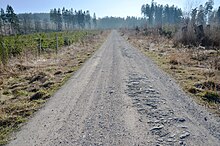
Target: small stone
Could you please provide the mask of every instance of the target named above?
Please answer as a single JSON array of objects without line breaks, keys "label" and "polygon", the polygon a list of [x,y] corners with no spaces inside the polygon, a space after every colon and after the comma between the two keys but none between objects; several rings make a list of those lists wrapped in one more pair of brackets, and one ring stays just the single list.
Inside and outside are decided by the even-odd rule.
[{"label": "small stone", "polygon": [[135,85],[139,85],[139,82],[134,82],[131,84]]},{"label": "small stone", "polygon": [[184,125],[179,126],[184,129],[187,129],[188,127]]},{"label": "small stone", "polygon": [[154,127],[149,131],[158,130],[159,130],[163,128],[164,126],[163,125],[159,125],[159,126]]},{"label": "small stone", "polygon": [[175,134],[172,134],[168,137],[173,138],[175,137]]},{"label": "small stone", "polygon": [[146,110],[144,108],[140,108],[136,110],[140,111],[139,112]]},{"label": "small stone", "polygon": [[189,132],[184,132],[184,133],[180,135],[180,139],[183,139],[191,135],[190,134]]},{"label": "small stone", "polygon": [[153,89],[149,89],[150,92],[155,92],[155,90]]},{"label": "small stone", "polygon": [[111,94],[115,92],[112,90],[108,93]]},{"label": "small stone", "polygon": [[166,142],[172,142],[174,141],[170,138],[166,140],[168,141]]},{"label": "small stone", "polygon": [[183,141],[179,141],[179,144],[182,145],[183,145]]},{"label": "small stone", "polygon": [[187,121],[183,118],[179,118],[178,122],[179,121],[180,122],[184,122]]}]

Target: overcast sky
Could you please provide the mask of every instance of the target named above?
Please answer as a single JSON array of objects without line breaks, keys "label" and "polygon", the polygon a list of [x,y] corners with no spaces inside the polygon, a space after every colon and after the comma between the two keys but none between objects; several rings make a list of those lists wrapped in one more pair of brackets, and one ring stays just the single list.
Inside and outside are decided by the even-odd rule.
[{"label": "overcast sky", "polygon": [[[33,12],[31,13],[38,12],[48,12],[53,8],[62,8],[63,6],[66,8],[72,8],[78,10],[80,9],[85,10],[90,10],[91,14],[95,12],[97,16],[97,17],[112,16],[126,17],[127,16],[141,16],[141,10],[140,10],[142,5],[147,3],[151,4],[151,0],[0,0],[0,7],[5,9],[7,4],[11,5],[14,9],[16,13]],[[179,7],[183,9],[191,9],[191,5],[195,5],[192,7],[195,7],[200,4],[204,4],[207,0],[154,0],[159,4],[161,4],[166,5],[164,4],[174,5]],[[215,0],[215,7],[220,6],[220,0]]]}]

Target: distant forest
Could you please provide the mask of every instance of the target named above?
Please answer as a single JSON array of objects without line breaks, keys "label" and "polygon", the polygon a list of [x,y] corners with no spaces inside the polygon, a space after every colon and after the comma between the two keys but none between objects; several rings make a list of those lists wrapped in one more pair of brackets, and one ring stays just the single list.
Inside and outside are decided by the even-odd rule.
[{"label": "distant forest", "polygon": [[62,9],[58,8],[51,9],[49,13],[31,13],[15,14],[14,9],[8,5],[6,9],[1,8],[0,21],[0,33],[4,35],[19,34],[28,34],[38,32],[65,31],[71,30],[88,29],[101,29],[126,28],[134,28],[137,26],[141,26],[145,24],[147,19],[143,18],[129,17],[125,18],[113,17],[106,17],[97,19],[95,13],[91,16],[90,12],[81,10],[78,11],[73,9],[72,8],[68,10],[63,7]]},{"label": "distant forest", "polygon": [[194,25],[202,25],[214,23],[219,23],[220,21],[220,6],[217,11],[213,9],[214,4],[214,0],[209,0],[204,4],[192,9],[188,16],[185,11],[184,13],[183,10],[173,5],[172,6],[166,5],[165,6],[155,3],[157,2],[152,1],[151,4],[146,4],[142,5],[141,11],[144,16],[147,20],[147,24],[149,27],[154,26],[171,25],[175,25],[180,23],[184,23],[186,24],[190,22],[191,20]]},{"label": "distant forest", "polygon": [[189,15],[185,15],[185,12],[181,9],[173,5],[171,6],[167,5],[163,6],[153,1],[149,4],[143,4],[140,11],[143,15],[143,18],[131,17],[124,18],[116,17],[111,17],[97,18],[95,12],[92,16],[89,11],[78,10],[62,8],[57,8],[51,9],[49,13],[31,13],[15,14],[15,13],[12,7],[8,5],[5,10],[1,7],[0,18],[0,34],[4,35],[19,34],[28,34],[38,32],[64,31],[72,30],[89,29],[101,29],[134,28],[144,28],[157,27],[161,28],[165,26],[175,26],[175,30],[176,32],[178,27],[190,25],[196,26],[197,25],[216,24],[220,24],[220,6],[217,11],[212,8],[214,4],[213,0],[208,0],[205,4],[198,7],[192,9]]},{"label": "distant forest", "polygon": [[[142,5],[141,11],[144,16],[146,20],[146,24],[142,28],[145,35],[152,34],[157,34],[165,36],[169,38],[173,38],[175,46],[176,45],[182,44],[189,47],[194,46],[203,46],[206,48],[220,48],[220,6],[218,9],[214,9],[214,0],[208,0],[202,5],[197,6],[199,7],[191,8],[190,12],[185,12],[179,8],[174,6],[165,5],[165,6],[158,4],[152,0],[151,4],[146,4]],[[137,32],[140,31],[138,27]]]}]

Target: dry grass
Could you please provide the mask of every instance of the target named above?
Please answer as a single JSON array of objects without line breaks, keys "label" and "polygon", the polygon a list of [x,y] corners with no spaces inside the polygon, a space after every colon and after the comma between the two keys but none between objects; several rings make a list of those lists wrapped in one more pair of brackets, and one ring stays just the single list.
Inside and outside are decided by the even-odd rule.
[{"label": "dry grass", "polygon": [[23,56],[16,58],[11,59],[8,66],[3,68],[1,65],[0,72],[0,138],[0,145],[7,143],[9,136],[12,132],[20,127],[23,122],[27,121],[28,117],[41,107],[51,95],[61,87],[68,79],[99,47],[107,36],[108,32],[98,33],[89,37],[85,38],[78,43],[72,44],[74,45],[68,47],[64,47],[60,49],[57,55],[52,53],[45,53],[37,58],[31,54],[28,54],[28,52],[24,52]]},{"label": "dry grass", "polygon": [[138,38],[128,32],[123,32],[129,36],[130,40],[129,40],[132,44],[138,48],[145,54],[151,58],[164,70],[173,76],[179,83],[184,90],[188,93],[192,95],[199,104],[202,104],[211,109],[214,109],[214,112],[220,112],[220,72],[218,68],[220,61],[220,59],[215,50],[205,50],[198,48],[194,48],[190,49],[182,47],[174,47],[173,44],[174,44],[172,40],[166,39],[162,37],[156,36],[158,37],[152,36],[138,36]]}]

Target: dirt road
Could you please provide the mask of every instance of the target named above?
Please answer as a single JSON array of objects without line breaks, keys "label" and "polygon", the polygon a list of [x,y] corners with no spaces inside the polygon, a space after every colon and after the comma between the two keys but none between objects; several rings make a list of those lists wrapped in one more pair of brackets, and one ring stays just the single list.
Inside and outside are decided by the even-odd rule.
[{"label": "dirt road", "polygon": [[16,135],[14,140],[9,143],[10,146],[53,146],[96,145],[118,145],[124,146],[139,145],[192,145],[217,146],[220,142],[220,119],[209,113],[202,107],[196,104],[191,98],[186,96],[174,81],[166,74],[159,69],[155,64],[126,42],[116,31],[112,31],[107,40],[91,59],[88,60],[85,64],[46,104]]}]

